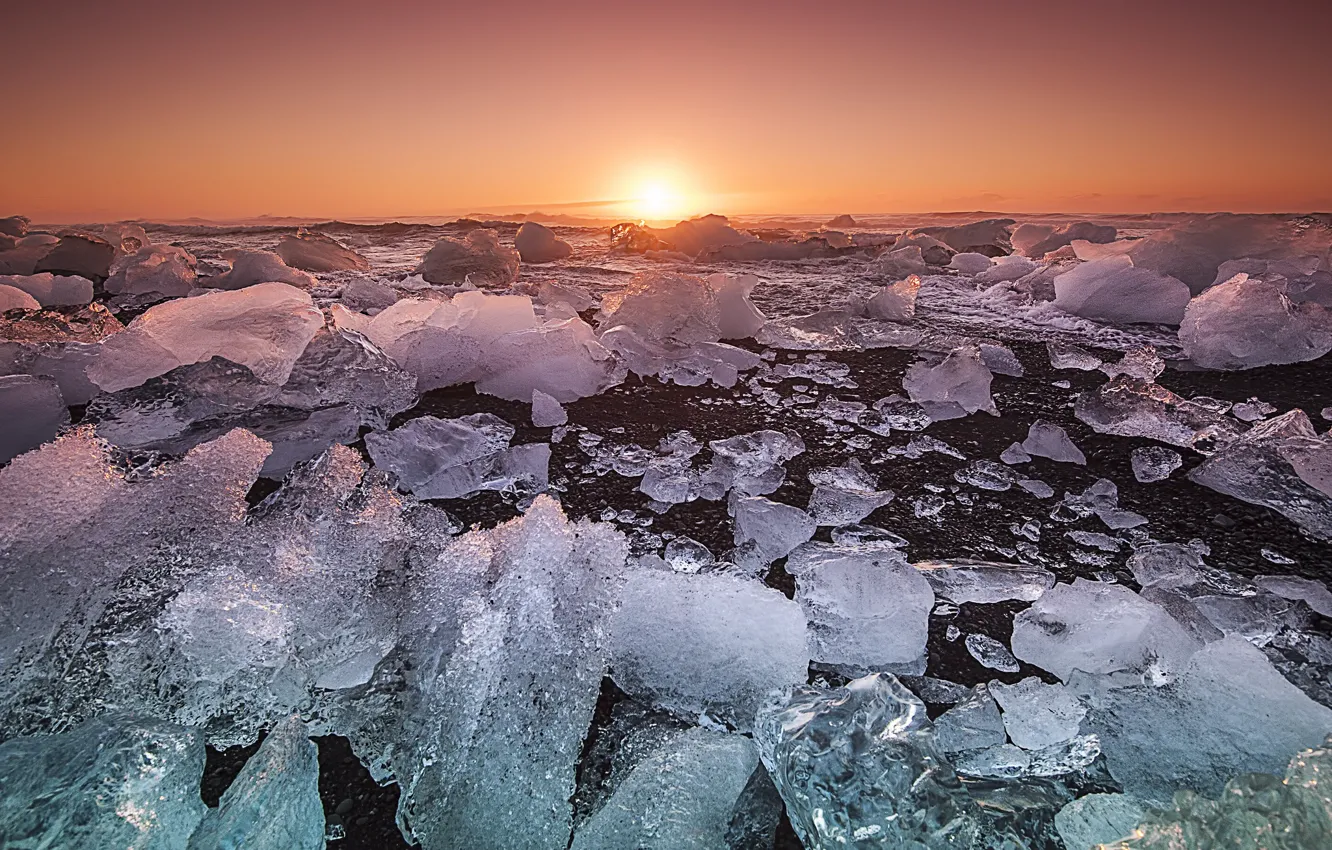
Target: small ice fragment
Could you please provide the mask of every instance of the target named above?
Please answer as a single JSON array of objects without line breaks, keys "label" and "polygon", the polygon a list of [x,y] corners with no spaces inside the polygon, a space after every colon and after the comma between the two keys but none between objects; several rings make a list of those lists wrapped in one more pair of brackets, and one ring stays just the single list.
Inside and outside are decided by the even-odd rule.
[{"label": "small ice fragment", "polygon": [[1073,443],[1063,428],[1059,426],[1039,418],[1030,426],[1028,435],[1020,447],[1029,455],[1049,458],[1057,462],[1086,465],[1086,457]]},{"label": "small ice fragment", "polygon": [[1074,345],[1056,342],[1047,342],[1047,349],[1052,367],[1056,369],[1075,369],[1085,371],[1093,371],[1102,365],[1100,358]]},{"label": "small ice fragment", "polygon": [[1131,454],[1131,463],[1135,478],[1142,483],[1151,483],[1165,480],[1176,470],[1182,466],[1183,460],[1180,454],[1170,449],[1157,446],[1134,448]]},{"label": "small ice fragment", "polygon": [[980,561],[954,560],[950,561],[927,561],[915,563],[914,567],[921,572],[939,596],[956,603],[975,603],[990,604],[1007,600],[1034,601],[1055,584],[1054,574],[1042,568]]},{"label": "small ice fragment", "polygon": [[683,573],[697,573],[710,567],[716,563],[715,558],[710,550],[701,543],[687,536],[678,536],[667,543],[664,554],[664,560],[675,571]]},{"label": "small ice fragment", "polygon": [[879,545],[902,549],[906,549],[909,545],[909,541],[899,535],[876,526],[861,524],[850,524],[833,529],[830,536],[835,544],[848,546],[861,545]]},{"label": "small ice fragment", "polygon": [[965,640],[965,645],[970,655],[985,667],[1003,672],[1018,672],[1020,668],[1018,662],[1004,645],[990,636],[978,633],[968,634]]},{"label": "small ice fragment", "polygon": [[1015,745],[1027,750],[1039,750],[1066,742],[1078,734],[1081,722],[1087,711],[1070,690],[1061,685],[1047,685],[1037,677],[1029,677],[1011,686],[995,680],[989,684],[990,691],[1003,711],[1003,721],[1009,737]]},{"label": "small ice fragment", "polygon": [[878,476],[867,471],[856,458],[852,458],[842,467],[812,469],[808,477],[814,488],[807,507],[808,512],[820,526],[832,526],[856,523],[870,515],[876,509],[891,502],[894,497],[893,491],[878,491]]},{"label": "small ice fragment", "polygon": [[1033,457],[1025,451],[1022,444],[1015,442],[1002,452],[1000,456],[1001,461],[1009,465],[1015,465],[1030,462]]},{"label": "small ice fragment", "polygon": [[1001,492],[1010,489],[1016,477],[1006,466],[987,460],[978,460],[954,472],[954,479],[960,483],[968,484],[986,490]]},{"label": "small ice fragment", "polygon": [[999,415],[990,393],[992,374],[981,361],[979,351],[975,346],[956,348],[940,361],[920,361],[909,367],[902,385],[912,400],[920,404],[934,420],[957,418],[982,410],[995,416]]},{"label": "small ice fragment", "polygon": [[1052,497],[1055,491],[1051,486],[1042,481],[1035,479],[1020,479],[1017,483],[1019,487],[1037,497],[1042,499]]},{"label": "small ice fragment", "polygon": [[1236,403],[1231,410],[1237,418],[1245,422],[1254,422],[1267,417],[1276,412],[1277,408],[1270,404],[1251,396],[1246,402]]},{"label": "small ice fragment", "polygon": [[760,496],[738,496],[733,496],[730,507],[734,518],[734,541],[737,547],[745,547],[744,563],[739,565],[753,569],[765,567],[773,561],[787,555],[798,546],[812,538],[817,528],[815,520],[808,514],[798,508],[769,500]]},{"label": "small ice fragment", "polygon": [[531,420],[534,427],[541,428],[554,427],[567,424],[568,420],[567,412],[555,398],[543,392],[539,389],[534,388],[532,392],[532,405]]},{"label": "small ice fragment", "polygon": [[1264,547],[1259,551],[1262,557],[1272,563],[1283,566],[1295,565],[1296,561],[1283,555],[1272,549]]},{"label": "small ice fragment", "polygon": [[917,295],[921,285],[921,278],[916,274],[911,274],[903,280],[883,287],[866,302],[866,312],[870,317],[891,321],[909,321],[914,317]]}]

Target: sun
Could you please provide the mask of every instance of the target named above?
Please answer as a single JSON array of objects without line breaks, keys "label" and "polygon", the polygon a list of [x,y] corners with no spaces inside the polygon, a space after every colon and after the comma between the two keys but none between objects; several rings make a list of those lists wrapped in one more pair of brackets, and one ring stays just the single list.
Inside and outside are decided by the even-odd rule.
[{"label": "sun", "polygon": [[657,220],[679,216],[683,213],[685,205],[682,194],[667,183],[657,181],[644,184],[638,192],[633,205],[638,215],[645,219]]}]

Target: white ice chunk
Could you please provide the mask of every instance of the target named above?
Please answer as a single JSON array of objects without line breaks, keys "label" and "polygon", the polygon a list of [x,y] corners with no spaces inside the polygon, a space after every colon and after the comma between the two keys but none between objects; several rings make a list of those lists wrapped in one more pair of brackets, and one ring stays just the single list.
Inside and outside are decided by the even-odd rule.
[{"label": "white ice chunk", "polygon": [[1046,343],[1051,366],[1056,369],[1076,369],[1084,371],[1090,371],[1099,368],[1102,362],[1100,358],[1074,345],[1050,341]]},{"label": "white ice chunk", "polygon": [[983,254],[965,252],[955,254],[949,262],[948,267],[959,271],[964,274],[971,275],[976,275],[990,268],[993,262],[991,258]]},{"label": "white ice chunk", "polygon": [[1038,419],[1030,426],[1028,435],[1022,444],[1022,449],[1030,455],[1048,458],[1057,462],[1086,466],[1086,458],[1082,451],[1077,448],[1062,427],[1042,419]]},{"label": "white ice chunk", "polygon": [[1190,294],[1188,286],[1175,278],[1147,269],[1135,268],[1131,259],[1125,255],[1081,264],[1055,278],[1055,306],[1066,312],[1099,321],[1129,323],[1179,324],[1189,303]]},{"label": "white ice chunk", "polygon": [[1004,672],[1018,672],[1020,668],[1018,662],[1004,645],[997,640],[987,635],[979,633],[974,633],[966,636],[964,643],[969,654],[984,667]]},{"label": "white ice chunk", "polygon": [[970,689],[965,697],[938,717],[934,724],[938,746],[945,753],[959,753],[969,750],[979,750],[1005,743],[1007,736],[1000,710],[988,687],[983,684]]},{"label": "white ice chunk", "polygon": [[613,618],[611,676],[628,693],[649,699],[667,709],[687,715],[706,712],[747,728],[762,698],[770,690],[806,682],[810,657],[805,617],[799,605],[778,592],[750,579],[724,574],[689,574],[644,570],[631,575],[623,591],[622,604]]},{"label": "white ice chunk", "polygon": [[560,426],[568,423],[568,416],[565,410],[555,398],[537,389],[533,389],[531,420],[534,427],[543,428]]},{"label": "white ice chunk", "polygon": [[1087,714],[1086,709],[1068,689],[1061,685],[1048,685],[1035,677],[1029,677],[1011,686],[995,680],[989,684],[990,691],[1003,711],[1004,725],[1012,742],[1023,749],[1038,750],[1068,741],[1078,734],[1082,718]]},{"label": "white ice chunk", "polygon": [[1092,793],[1077,799],[1065,805],[1055,816],[1055,826],[1067,850],[1094,850],[1102,844],[1110,845],[1132,833],[1145,814],[1143,806],[1134,798],[1124,794]]},{"label": "white ice chunk", "polygon": [[914,567],[921,572],[939,596],[959,604],[968,603],[990,604],[1009,600],[1034,601],[1055,585],[1055,575],[1049,571],[1039,567],[964,560],[916,562]]},{"label": "white ice chunk", "polygon": [[429,416],[419,417],[392,431],[368,433],[365,438],[367,450],[377,466],[396,474],[400,486],[422,499],[462,498],[481,490],[500,490],[517,487],[528,493],[544,490],[548,480],[549,444],[540,443],[508,447],[514,433],[513,426],[490,414],[480,413],[453,419],[441,419]]},{"label": "white ice chunk", "polygon": [[522,262],[536,264],[547,263],[566,258],[572,254],[572,248],[569,243],[557,237],[553,230],[536,222],[529,221],[523,223],[515,234],[514,243]]},{"label": "white ice chunk", "polygon": [[920,246],[906,246],[887,251],[872,262],[869,267],[870,274],[878,278],[893,281],[903,280],[913,275],[927,274],[927,267]]},{"label": "white ice chunk", "polygon": [[42,273],[27,276],[19,275],[0,276],[0,285],[16,288],[30,295],[43,307],[72,306],[85,305],[91,302],[93,295],[93,282],[81,276],[65,276]]},{"label": "white ice chunk", "polygon": [[814,485],[807,508],[808,512],[820,526],[857,523],[869,516],[876,509],[891,502],[895,495],[891,490],[878,491],[878,477],[864,468],[857,459],[852,458],[841,467],[813,469],[809,474],[810,483]]},{"label": "white ice chunk", "polygon": [[103,286],[108,293],[127,296],[137,296],[149,301],[186,296],[197,284],[197,260],[183,248],[170,245],[145,245],[137,251],[120,257],[114,261],[110,269],[111,274]]},{"label": "white ice chunk", "polygon": [[997,417],[998,413],[990,393],[992,374],[982,363],[978,349],[971,347],[956,348],[940,361],[932,363],[925,361],[915,363],[908,369],[902,384],[912,401],[919,402],[935,420],[961,417],[982,410]]},{"label": "white ice chunk", "polygon": [[912,274],[905,279],[880,288],[866,303],[866,313],[873,318],[893,321],[910,321],[914,316],[917,297],[922,282],[918,275]]},{"label": "white ice chunk", "polygon": [[733,495],[730,508],[734,518],[734,541],[740,552],[743,563],[737,562],[741,566],[753,570],[761,569],[776,560],[787,555],[796,547],[812,538],[817,528],[816,521],[803,510],[758,496]]},{"label": "white ice chunk", "polygon": [[318,282],[311,274],[290,267],[275,253],[269,251],[249,250],[237,250],[232,255],[232,265],[230,270],[218,276],[201,279],[199,285],[210,288],[226,290],[238,290],[266,283],[281,283],[305,289],[315,286]]},{"label": "white ice chunk", "polygon": [[474,229],[461,239],[441,237],[425,255],[416,270],[428,283],[439,285],[458,285],[467,283],[479,287],[505,288],[517,279],[520,262],[519,252],[501,244],[496,231],[485,229]]},{"label": "white ice chunk", "polygon": [[1255,582],[1259,587],[1282,598],[1292,600],[1300,600],[1308,604],[1311,609],[1325,617],[1332,618],[1332,592],[1321,581],[1286,575],[1268,575],[1255,577]]},{"label": "white ice chunk", "polygon": [[367,271],[370,267],[369,260],[327,234],[303,230],[294,235],[289,234],[282,236],[276,249],[277,254],[287,266],[308,272],[322,273],[337,271]]},{"label": "white ice chunk", "polygon": [[1158,446],[1138,447],[1132,451],[1130,459],[1135,478],[1142,483],[1150,483],[1165,480],[1176,470],[1182,466],[1183,460],[1180,454],[1170,449]]},{"label": "white ice chunk", "polygon": [[1309,302],[1294,304],[1275,284],[1241,274],[1208,289],[1189,302],[1180,327],[1179,338],[1190,360],[1203,368],[1231,370],[1314,360],[1332,351],[1332,313],[1317,303]]}]

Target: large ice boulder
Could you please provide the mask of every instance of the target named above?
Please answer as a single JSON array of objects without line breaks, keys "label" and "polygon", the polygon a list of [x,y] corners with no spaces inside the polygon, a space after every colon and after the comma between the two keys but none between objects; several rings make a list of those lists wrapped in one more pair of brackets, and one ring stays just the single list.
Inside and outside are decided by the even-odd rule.
[{"label": "large ice boulder", "polygon": [[79,306],[90,303],[93,296],[93,282],[83,277],[54,275],[49,272],[31,275],[20,275],[0,276],[0,285],[10,286],[25,292],[34,298],[42,307]]},{"label": "large ice boulder", "polygon": [[501,244],[497,232],[486,229],[474,229],[461,238],[443,237],[436,242],[425,255],[416,270],[427,282],[439,285],[458,285],[469,284],[479,287],[503,288],[512,284],[517,278],[520,262],[519,251]]},{"label": "large ice boulder", "polygon": [[392,431],[366,434],[366,448],[377,467],[393,473],[401,487],[422,499],[449,499],[466,497],[483,490],[519,489],[524,493],[540,492],[547,487],[550,445],[541,443],[509,447],[515,431],[507,422],[486,412],[453,419],[440,419],[430,416],[419,417]]},{"label": "large ice boulder", "polygon": [[7,284],[0,284],[0,314],[12,310],[41,310],[41,304],[27,292],[22,289]]},{"label": "large ice boulder", "polygon": [[924,674],[930,613],[935,601],[933,590],[923,574],[908,563],[900,550],[884,545],[867,544],[845,545],[811,542],[799,546],[787,559],[786,571],[796,579],[796,596],[810,624],[812,662],[847,675],[862,675],[868,672],[890,672],[905,675]]},{"label": "large ice boulder", "polygon": [[318,273],[348,270],[366,271],[371,267],[367,259],[326,234],[303,230],[294,235],[283,235],[275,251],[285,264],[299,270]]},{"label": "large ice boulder", "polygon": [[0,435],[0,464],[5,462],[50,440],[70,421],[69,413],[56,380],[50,376],[14,375],[0,376],[0,418],[6,423]]},{"label": "large ice boulder", "polygon": [[869,264],[869,273],[875,277],[890,281],[898,281],[913,275],[926,274],[928,270],[920,248],[916,246],[906,246],[885,252]]},{"label": "large ice boulder", "polygon": [[923,234],[939,239],[955,251],[961,253],[978,253],[993,257],[1008,255],[1012,250],[1010,236],[1015,220],[1003,218],[983,220],[962,225],[921,227],[909,232],[911,234]]},{"label": "large ice boulder", "polygon": [[972,847],[979,833],[979,809],[938,748],[925,705],[892,675],[879,673],[854,680],[842,688],[823,689],[802,685],[766,704],[756,720],[756,739],[763,760],[786,805],[788,818],[806,848],[826,848],[858,845],[927,850],[960,850]]},{"label": "large ice boulder", "polygon": [[147,245],[136,252],[118,257],[111,266],[111,273],[104,286],[107,292],[116,295],[137,296],[146,300],[158,300],[185,296],[195,287],[197,279],[196,259],[183,248],[170,245]]},{"label": "large ice boulder", "polygon": [[726,574],[686,574],[662,570],[642,570],[631,575],[623,591],[621,606],[613,617],[611,676],[624,691],[689,717],[705,712],[746,728],[769,690],[805,682],[810,658],[805,617],[799,605],[755,580]]},{"label": "large ice boulder", "polygon": [[529,221],[520,226],[514,238],[514,244],[523,263],[547,263],[566,258],[572,254],[572,248],[569,243],[557,237],[552,229],[538,223]]},{"label": "large ice boulder", "polygon": [[0,274],[9,274],[30,275],[35,273],[37,265],[59,240],[56,236],[42,233],[25,236],[16,239],[12,237],[0,237]]},{"label": "large ice boulder", "polygon": [[705,278],[716,294],[717,300],[719,338],[727,340],[750,338],[765,324],[766,318],[750,299],[751,292],[761,282],[757,276],[750,274],[733,275],[724,273],[715,273]]},{"label": "large ice boulder", "polygon": [[643,338],[652,341],[671,340],[682,343],[710,342],[721,338],[721,312],[718,290],[709,280],[686,274],[649,272],[635,276],[624,290],[604,296],[599,322],[600,326],[607,329],[622,325],[631,328]]},{"label": "large ice boulder", "polygon": [[467,291],[445,300],[402,299],[370,318],[335,306],[332,313],[338,326],[361,332],[405,369],[417,376],[420,391],[475,381],[478,390],[512,400],[530,402],[534,388],[564,403],[599,393],[620,380],[612,354],[598,342],[590,326],[577,317],[538,322],[530,297]]},{"label": "large ice boulder", "polygon": [[26,235],[30,225],[30,220],[25,216],[17,215],[0,218],[0,234],[8,236],[20,238]]},{"label": "large ice boulder", "polygon": [[218,356],[247,367],[261,380],[279,385],[286,382],[297,359],[325,322],[308,293],[283,283],[265,283],[233,291],[223,291],[160,303],[139,316],[123,331],[104,340],[100,357],[88,368],[88,377],[105,391],[114,391],[138,385],[182,365],[200,362]]},{"label": "large ice boulder", "polygon": [[1012,238],[1013,247],[1016,252],[1031,258],[1039,259],[1077,241],[1083,241],[1093,244],[1106,244],[1114,242],[1118,232],[1115,227],[1108,225],[1100,225],[1087,221],[1080,221],[1057,228],[1050,226],[1023,224],[1014,231]]},{"label": "large ice boulder", "polygon": [[1055,306],[1066,312],[1100,321],[1130,323],[1179,324],[1189,303],[1190,291],[1184,283],[1172,277],[1147,269],[1135,268],[1130,257],[1123,255],[1077,265],[1054,279]]},{"label": "large ice boulder", "polygon": [[1316,359],[1332,351],[1332,312],[1313,302],[1295,303],[1275,284],[1240,273],[1230,279],[1206,290],[1188,303],[1179,331],[1180,340],[1191,361],[1200,366],[1213,369],[1245,369],[1268,365],[1293,363]]},{"label": "large ice boulder", "polygon": [[60,234],[58,241],[36,262],[32,273],[50,272],[54,274],[76,276],[100,281],[108,277],[111,264],[116,254],[116,247],[101,237],[89,233],[67,232]]},{"label": "large ice boulder", "polygon": [[914,317],[917,297],[921,284],[921,278],[916,274],[911,274],[906,279],[880,288],[866,303],[866,313],[873,318],[894,321],[909,321]]},{"label": "large ice boulder", "polygon": [[680,222],[670,228],[651,231],[673,250],[695,258],[705,252],[758,242],[757,237],[733,228],[725,216],[711,214]]},{"label": "large ice boulder", "polygon": [[203,287],[225,290],[239,290],[262,283],[281,283],[300,288],[311,288],[318,282],[311,274],[289,267],[276,253],[256,250],[242,250],[233,253],[231,269],[219,275],[201,279],[198,284]]},{"label": "large ice boulder", "polygon": [[909,368],[903,380],[903,386],[911,400],[920,404],[933,419],[938,420],[962,417],[981,410],[997,417],[998,413],[989,390],[994,375],[983,365],[978,347],[958,347],[941,359],[919,361]]}]

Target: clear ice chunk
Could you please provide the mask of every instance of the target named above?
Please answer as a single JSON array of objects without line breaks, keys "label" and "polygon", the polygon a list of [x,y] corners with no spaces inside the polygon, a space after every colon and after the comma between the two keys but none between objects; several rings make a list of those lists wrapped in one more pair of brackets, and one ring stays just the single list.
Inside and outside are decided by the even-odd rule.
[{"label": "clear ice chunk", "polygon": [[1023,451],[1030,455],[1048,458],[1057,462],[1086,466],[1086,456],[1076,446],[1062,427],[1042,419],[1038,419],[1030,426],[1028,435],[1021,445]]},{"label": "clear ice chunk", "polygon": [[990,393],[992,374],[981,361],[978,348],[957,348],[940,361],[933,363],[926,361],[917,362],[909,368],[903,381],[903,386],[912,401],[919,403],[934,420],[957,418],[982,410],[997,417],[998,413]]},{"label": "clear ice chunk", "polygon": [[56,437],[60,430],[70,422],[70,416],[57,381],[53,377],[24,375],[0,376],[0,419],[6,423],[0,434],[0,463],[4,463],[21,454],[27,452]]},{"label": "clear ice chunk", "polygon": [[985,667],[1003,672],[1018,672],[1020,668],[1017,660],[1001,642],[987,635],[979,633],[974,633],[966,636],[964,643],[969,654],[978,662]]},{"label": "clear ice chunk", "polygon": [[1003,711],[1004,726],[1012,742],[1024,750],[1040,750],[1069,741],[1077,735],[1086,709],[1064,685],[1047,685],[1037,678],[1029,677],[1011,686],[995,680],[989,684],[990,692]]},{"label": "clear ice chunk", "polygon": [[812,469],[808,477],[814,487],[807,510],[819,526],[832,526],[858,523],[878,508],[891,502],[895,495],[891,490],[878,491],[878,476],[871,473],[854,457],[840,467]]},{"label": "clear ice chunk", "polygon": [[928,581],[937,595],[959,604],[971,603],[990,604],[1009,600],[1034,601],[1056,584],[1054,574],[1040,567],[965,560],[916,562],[914,566]]},{"label": "clear ice chunk", "polygon": [[1057,831],[1067,850],[1094,850],[1104,844],[1113,847],[1116,841],[1131,834],[1146,813],[1142,804],[1131,796],[1115,793],[1093,793],[1079,798],[1065,805],[1055,816],[1054,820]]},{"label": "clear ice chunk", "polygon": [[1179,338],[1189,359],[1197,365],[1208,369],[1237,370],[1314,360],[1332,351],[1332,313],[1315,302],[1294,303],[1275,284],[1240,273],[1229,280],[1205,290],[1190,302],[1180,327]]},{"label": "clear ice chunk", "polygon": [[1178,452],[1159,446],[1137,447],[1132,451],[1130,459],[1135,478],[1141,483],[1152,483],[1165,480],[1184,463]]},{"label": "clear ice chunk", "polygon": [[1065,312],[1099,321],[1121,323],[1179,324],[1189,303],[1191,294],[1187,285],[1173,277],[1146,268],[1135,268],[1131,259],[1125,255],[1082,263],[1054,278],[1055,296],[1054,305]]},{"label": "clear ice chunk", "polygon": [[424,499],[462,498],[482,490],[502,490],[519,487],[528,493],[543,491],[548,483],[550,444],[538,443],[509,447],[514,431],[513,426],[490,414],[481,413],[447,420],[429,416],[419,417],[392,431],[368,433],[365,438],[367,450],[377,466],[393,473],[403,488]]}]

